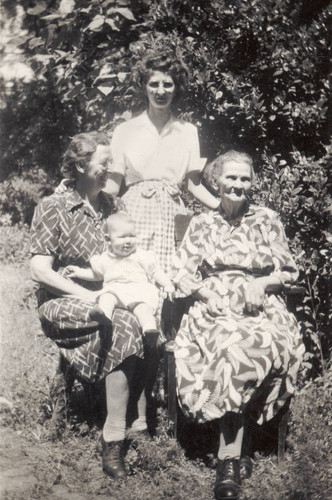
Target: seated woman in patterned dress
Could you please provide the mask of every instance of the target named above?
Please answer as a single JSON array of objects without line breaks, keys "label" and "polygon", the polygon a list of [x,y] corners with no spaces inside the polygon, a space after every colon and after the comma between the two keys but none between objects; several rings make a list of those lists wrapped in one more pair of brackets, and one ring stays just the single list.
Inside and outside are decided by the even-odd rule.
[{"label": "seated woman in patterned dress", "polygon": [[[103,450],[102,455],[104,472],[117,479],[127,476],[123,459],[123,446],[126,429],[126,415],[132,378],[138,359],[143,357],[142,335],[136,317],[125,309],[115,309],[112,327],[100,326],[90,315],[102,283],[68,279],[64,268],[69,265],[88,267],[91,256],[104,251],[107,245],[105,237],[105,221],[108,216],[124,207],[123,203],[102,192],[109,174],[110,154],[110,143],[107,137],[96,132],[74,135],[64,157],[62,172],[71,181],[65,191],[44,198],[36,208],[31,229],[31,272],[33,279],[41,285],[38,291],[38,310],[44,333],[58,345],[61,354],[82,380],[93,382],[105,379],[106,387],[107,418],[103,428],[102,439]],[[135,420],[132,425],[135,430]]]},{"label": "seated woman in patterned dress", "polygon": [[249,408],[255,408],[258,424],[271,419],[282,407],[295,388],[296,378],[304,352],[304,348],[294,316],[287,311],[284,301],[278,292],[296,280],[298,272],[289,250],[282,226],[276,213],[269,209],[248,204],[253,175],[252,159],[246,154],[230,151],[216,159],[208,168],[208,179],[212,187],[219,191],[221,201],[219,209],[194,217],[175,257],[174,266],[175,282],[184,295],[193,295],[198,299],[184,317],[175,341],[175,355],[179,403],[184,413],[201,423],[220,418],[220,438],[215,491],[217,500],[238,498],[240,487],[240,466],[249,464],[241,456],[245,418]]}]

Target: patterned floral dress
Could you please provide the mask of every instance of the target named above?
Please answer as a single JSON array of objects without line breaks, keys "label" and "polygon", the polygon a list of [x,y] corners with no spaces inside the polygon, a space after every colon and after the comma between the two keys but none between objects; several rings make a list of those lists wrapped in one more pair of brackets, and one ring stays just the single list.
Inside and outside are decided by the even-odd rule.
[{"label": "patterned floral dress", "polygon": [[221,213],[211,211],[193,218],[180,248],[175,256],[174,265],[175,282],[180,283],[182,279],[191,279],[193,293],[202,285],[214,291],[222,298],[224,310],[221,315],[212,317],[207,310],[206,304],[197,300],[184,317],[175,341],[175,353],[178,397],[180,405],[186,415],[202,423],[222,416],[228,411],[241,412],[254,405],[259,423],[271,419],[283,405],[289,396],[294,393],[296,378],[304,353],[304,348],[295,317],[288,312],[280,294],[267,293],[263,307],[254,314],[246,311],[244,297],[245,286],[257,277],[271,275],[278,277],[284,286],[291,284],[299,275],[289,250],[282,226],[276,213],[266,208],[249,205],[244,214],[230,223]]},{"label": "patterned floral dress", "polygon": [[[58,297],[49,293],[41,286],[37,292],[40,319],[44,333],[57,343],[61,353],[76,370],[82,379],[94,382],[104,377],[128,357],[134,355],[143,357],[142,335],[136,317],[131,313],[123,309],[116,309],[113,318],[113,328],[100,327],[97,322],[90,320],[89,313],[94,304],[71,296]],[[63,193],[56,193],[43,199],[36,208],[30,232],[31,244],[30,249],[31,255],[49,255],[54,257],[53,269],[61,274],[66,266],[73,265],[88,267],[91,257],[96,254],[101,254],[105,249],[105,218],[125,206],[121,200],[115,201],[100,192],[101,210],[98,215],[83,201],[76,190],[69,188]],[[74,280],[82,286],[94,290],[101,289],[102,283],[87,282],[80,280]]]}]

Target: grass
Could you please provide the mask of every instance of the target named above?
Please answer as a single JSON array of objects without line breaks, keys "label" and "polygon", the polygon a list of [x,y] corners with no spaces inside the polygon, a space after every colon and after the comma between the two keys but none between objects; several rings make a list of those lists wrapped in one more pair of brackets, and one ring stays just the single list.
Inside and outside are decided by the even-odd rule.
[{"label": "grass", "polygon": [[[32,282],[29,277],[27,263],[23,261],[20,265],[4,264],[0,268],[2,311],[0,406],[2,459],[1,464],[0,497],[4,500],[52,499],[77,500],[91,499],[138,500],[208,500],[213,498],[215,433],[215,425],[200,426],[184,422],[178,442],[168,435],[166,412],[161,397],[155,398],[154,407],[157,413],[156,437],[150,442],[141,443],[138,451],[130,446],[126,459],[131,474],[125,482],[114,482],[102,473],[100,457],[96,450],[96,443],[103,419],[103,407],[89,408],[89,403],[79,384],[74,388],[69,419],[61,439],[54,441],[49,439],[47,431],[52,409],[49,392],[58,361],[57,348],[41,332],[37,315]],[[326,500],[332,497],[330,481],[331,465],[329,435],[331,428],[331,399],[332,375],[330,371],[325,376],[304,386],[292,405],[292,417],[284,468],[279,467],[274,453],[276,432],[271,427],[266,430],[268,440],[256,454],[254,474],[242,487],[241,500]]]}]

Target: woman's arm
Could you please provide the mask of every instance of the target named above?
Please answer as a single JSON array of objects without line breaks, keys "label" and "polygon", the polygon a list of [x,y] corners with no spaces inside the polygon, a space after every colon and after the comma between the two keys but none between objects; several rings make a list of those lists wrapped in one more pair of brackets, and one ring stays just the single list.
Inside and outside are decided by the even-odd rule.
[{"label": "woman's arm", "polygon": [[31,276],[33,280],[43,285],[43,287],[52,293],[58,296],[64,296],[73,295],[89,302],[95,302],[96,293],[86,289],[57,273],[51,268],[54,261],[54,257],[50,255],[34,255],[31,260],[30,268],[31,272]]},{"label": "woman's arm", "polygon": [[187,187],[189,192],[198,200],[209,208],[216,209],[220,205],[220,201],[214,196],[201,184],[200,173],[199,171],[192,171],[187,174]]},{"label": "woman's arm", "polygon": [[262,306],[264,302],[266,292],[271,291],[277,291],[281,289],[283,285],[280,279],[275,276],[271,275],[257,278],[250,282],[247,286],[244,293],[246,308],[248,312],[254,312]]},{"label": "woman's arm", "polygon": [[64,276],[70,278],[74,278],[87,281],[100,281],[103,279],[96,275],[96,274],[91,267],[86,268],[82,268],[78,266],[72,265],[70,265],[65,268],[65,271]]},{"label": "woman's arm", "polygon": [[274,271],[268,276],[260,277],[255,279],[248,284],[245,293],[245,299],[246,307],[249,312],[254,312],[263,305],[265,298],[265,294],[270,291],[275,292],[280,290],[289,284],[293,283],[298,278],[298,271],[289,249],[283,226],[278,216],[275,212],[269,211],[269,217],[266,228],[266,240],[265,244],[269,246],[274,266]]}]

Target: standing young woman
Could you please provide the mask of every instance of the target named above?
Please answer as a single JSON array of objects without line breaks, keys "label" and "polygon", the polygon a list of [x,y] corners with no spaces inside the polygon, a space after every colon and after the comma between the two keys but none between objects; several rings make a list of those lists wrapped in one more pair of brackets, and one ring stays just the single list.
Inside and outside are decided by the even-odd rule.
[{"label": "standing young woman", "polygon": [[178,118],[172,113],[172,109],[179,101],[188,85],[188,72],[181,62],[169,53],[147,55],[145,59],[136,66],[134,74],[135,82],[148,103],[147,109],[138,116],[120,125],[115,129],[112,141],[113,164],[111,178],[108,182],[106,190],[114,195],[118,194],[123,180],[127,189],[123,197],[127,210],[136,223],[138,246],[147,250],[153,250],[159,259],[159,263],[166,273],[170,270],[172,257],[175,250],[174,223],[175,215],[186,212],[179,188],[183,181],[195,198],[214,210],[220,202],[200,183],[200,172],[205,164],[200,157],[198,134],[195,126]]}]

